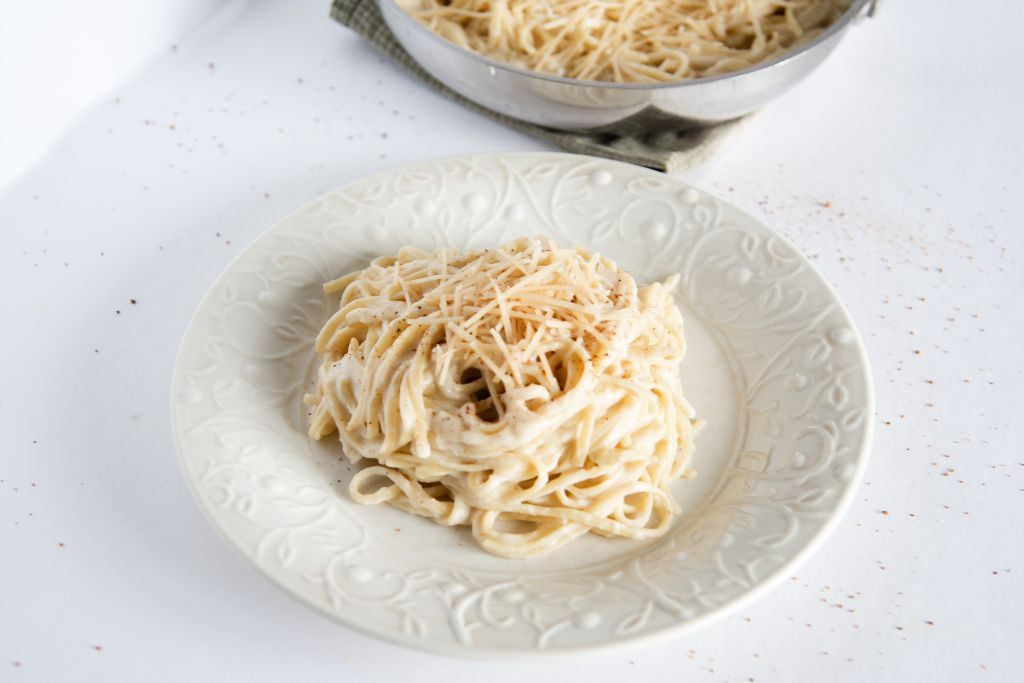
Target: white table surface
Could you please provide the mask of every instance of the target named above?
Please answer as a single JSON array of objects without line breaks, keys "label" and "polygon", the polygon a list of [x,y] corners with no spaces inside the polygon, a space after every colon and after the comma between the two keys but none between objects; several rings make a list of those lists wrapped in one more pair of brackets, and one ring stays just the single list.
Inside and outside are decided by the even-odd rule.
[{"label": "white table surface", "polygon": [[326,18],[326,1],[234,3],[79,121],[48,158],[0,194],[0,548],[0,681],[173,681],[470,680],[576,680],[799,681],[1017,681],[1024,666],[1024,457],[1021,419],[1024,319],[1023,96],[1018,35],[1024,4],[1003,2],[884,2],[880,16],[857,27],[822,69],[755,118],[742,138],[689,179],[761,217],[809,254],[847,303],[869,348],[878,397],[877,429],[871,464],[854,504],[825,548],[765,600],[705,630],[652,648],[549,665],[466,662],[410,652],[343,629],[292,600],[235,555],[205,522],[179,474],[169,423],[169,383],[176,350],[189,317],[208,285],[243,246],[280,217],[322,192],[381,169],[457,153],[542,147],[429,92]]}]

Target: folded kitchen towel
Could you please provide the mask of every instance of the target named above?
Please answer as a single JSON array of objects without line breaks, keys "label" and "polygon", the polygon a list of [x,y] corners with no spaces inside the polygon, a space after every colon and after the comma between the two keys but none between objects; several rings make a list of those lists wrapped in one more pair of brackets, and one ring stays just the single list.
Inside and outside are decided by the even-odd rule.
[{"label": "folded kitchen towel", "polygon": [[652,109],[643,111],[616,125],[614,131],[593,132],[556,130],[509,117],[482,106],[456,93],[426,72],[399,44],[383,19],[376,0],[332,0],[331,17],[360,35],[379,51],[409,71],[434,89],[472,109],[506,125],[557,146],[568,152],[597,156],[631,163],[671,173],[683,172],[704,162],[731,137],[735,135],[745,118],[703,128],[674,129],[672,117]]}]

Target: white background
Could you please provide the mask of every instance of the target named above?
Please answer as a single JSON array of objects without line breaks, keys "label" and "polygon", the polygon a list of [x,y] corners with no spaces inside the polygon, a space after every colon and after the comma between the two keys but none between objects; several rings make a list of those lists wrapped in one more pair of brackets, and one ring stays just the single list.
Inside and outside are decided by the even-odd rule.
[{"label": "white background", "polygon": [[230,2],[198,30],[161,46],[155,63],[94,106],[60,137],[48,156],[0,192],[0,680],[20,681],[393,680],[575,680],[799,681],[1017,681],[1023,667],[1024,542],[1024,428],[1019,417],[1024,369],[1023,95],[1019,41],[1024,5],[1005,2],[884,2],[879,17],[857,26],[824,67],[767,109],[715,160],[687,178],[750,211],[793,240],[810,256],[846,301],[869,349],[878,397],[876,442],[867,475],[852,508],[824,549],[767,598],[717,625],[649,649],[547,665],[464,662],[404,651],[337,626],[288,598],[238,558],[203,520],[178,471],[169,425],[169,382],[180,335],[207,286],[245,244],[279,218],[318,194],[384,168],[457,153],[542,148],[537,142],[492,123],[426,90],[327,18],[327,0],[275,1]]},{"label": "white background", "polygon": [[0,6],[0,174],[0,184],[10,181],[43,153],[58,134],[99,95],[109,90],[163,51],[178,37],[194,27],[225,0],[177,0],[160,2],[131,0],[46,0],[5,0]]}]

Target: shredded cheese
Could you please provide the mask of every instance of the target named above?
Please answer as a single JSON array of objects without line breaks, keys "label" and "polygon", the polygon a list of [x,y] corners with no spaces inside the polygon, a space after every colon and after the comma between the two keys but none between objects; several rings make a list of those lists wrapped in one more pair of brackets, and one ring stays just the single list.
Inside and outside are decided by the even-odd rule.
[{"label": "shredded cheese", "polygon": [[[684,351],[682,320],[667,287],[657,284],[640,287],[610,260],[597,254],[524,238],[494,249],[464,254],[446,250],[434,255],[407,246],[395,257],[378,257],[367,269],[327,283],[325,289],[342,292],[338,310],[318,337],[317,350],[323,354],[315,395],[306,397],[313,409],[309,435],[316,439],[337,431],[349,459],[375,461],[351,480],[350,496],[362,503],[387,502],[443,524],[470,524],[480,546],[499,555],[522,557],[549,551],[589,531],[641,539],[665,533],[676,509],[666,487],[685,473],[692,446],[692,410],[683,398],[676,370]],[[505,529],[510,522],[524,523],[525,531]],[[580,487],[582,473],[599,483]]]}]

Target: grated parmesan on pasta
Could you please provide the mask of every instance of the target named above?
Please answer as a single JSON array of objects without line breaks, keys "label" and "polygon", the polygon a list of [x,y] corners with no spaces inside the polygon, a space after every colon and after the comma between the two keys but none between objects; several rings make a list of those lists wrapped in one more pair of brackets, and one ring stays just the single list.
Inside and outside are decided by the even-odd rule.
[{"label": "grated parmesan on pasta", "polygon": [[315,440],[337,432],[349,460],[369,462],[350,482],[350,497],[363,504],[387,503],[445,525],[470,525],[475,539],[487,551],[509,557],[527,557],[550,551],[590,531],[607,536],[649,538],[664,535],[678,509],[667,486],[690,473],[687,467],[692,449],[693,411],[683,397],[678,368],[685,350],[682,319],[669,294],[676,280],[640,286],[609,259],[577,248],[567,250],[549,242],[523,238],[494,249],[462,254],[446,250],[434,254],[406,246],[395,256],[377,258],[365,269],[325,284],[326,293],[341,293],[339,308],[319,333],[315,348],[322,357],[315,393],[305,398],[312,408],[310,434]]}]

